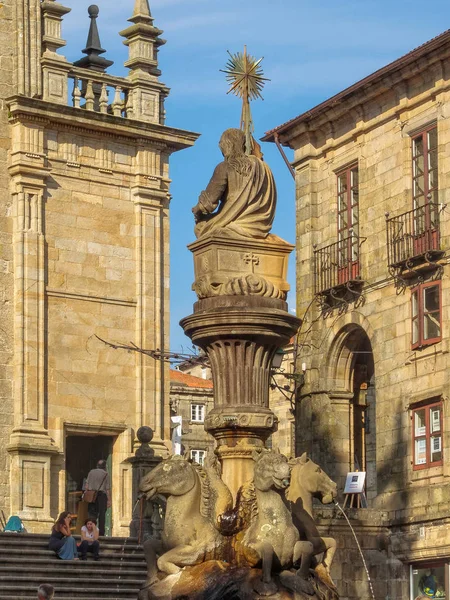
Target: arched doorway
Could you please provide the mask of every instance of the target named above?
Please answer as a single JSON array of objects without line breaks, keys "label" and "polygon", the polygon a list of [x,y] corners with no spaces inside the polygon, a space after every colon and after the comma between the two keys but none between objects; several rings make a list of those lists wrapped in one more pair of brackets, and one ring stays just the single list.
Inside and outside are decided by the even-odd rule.
[{"label": "arched doorway", "polygon": [[376,404],[374,359],[370,340],[364,329],[358,325],[352,324],[344,327],[336,336],[330,358],[329,366],[333,377],[335,391],[346,392],[349,401],[348,408],[349,458],[348,471],[366,471],[366,494],[369,502],[376,494]]}]

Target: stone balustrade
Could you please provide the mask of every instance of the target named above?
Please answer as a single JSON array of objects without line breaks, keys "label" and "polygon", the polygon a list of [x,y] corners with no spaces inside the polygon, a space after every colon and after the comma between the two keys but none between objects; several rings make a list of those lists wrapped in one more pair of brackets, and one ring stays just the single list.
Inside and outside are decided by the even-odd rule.
[{"label": "stone balustrade", "polygon": [[124,78],[116,77],[102,73],[96,73],[89,69],[73,68],[69,73],[69,102],[73,107],[115,116],[127,118],[133,118],[133,94],[129,84]]}]

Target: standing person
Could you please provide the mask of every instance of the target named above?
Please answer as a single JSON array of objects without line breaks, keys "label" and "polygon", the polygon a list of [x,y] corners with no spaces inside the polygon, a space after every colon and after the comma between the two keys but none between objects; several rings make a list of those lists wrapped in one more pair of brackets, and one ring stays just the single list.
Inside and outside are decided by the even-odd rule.
[{"label": "standing person", "polygon": [[88,475],[86,483],[86,490],[90,490],[98,492],[94,502],[89,503],[88,509],[89,517],[91,517],[98,520],[99,536],[105,536],[105,517],[107,508],[111,506],[110,478],[106,470],[106,460],[99,460],[96,468],[91,470]]},{"label": "standing person", "polygon": [[52,600],[54,596],[54,588],[52,585],[48,584],[41,584],[38,588],[37,592],[38,594],[38,600]]},{"label": "standing person", "polygon": [[98,542],[99,532],[95,520],[89,518],[85,521],[85,525],[81,529],[81,542],[78,548],[78,550],[81,555],[81,560],[87,560],[87,551],[92,552],[94,556],[94,560],[99,560],[99,540]]},{"label": "standing person", "polygon": [[49,549],[54,551],[61,560],[78,560],[77,546],[70,529],[71,516],[69,512],[65,511],[60,514],[52,529],[49,544]]}]

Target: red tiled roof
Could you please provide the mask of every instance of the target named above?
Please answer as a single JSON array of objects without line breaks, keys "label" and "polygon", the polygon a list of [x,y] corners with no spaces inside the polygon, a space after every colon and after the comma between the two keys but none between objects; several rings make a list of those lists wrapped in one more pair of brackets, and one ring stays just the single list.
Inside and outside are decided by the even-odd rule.
[{"label": "red tiled roof", "polygon": [[439,47],[450,40],[450,29],[428,41],[396,60],[378,70],[316,106],[302,114],[266,132],[261,141],[274,141],[275,134],[279,134],[289,130],[292,126],[316,116],[351,94],[383,77],[392,72],[414,61]]},{"label": "red tiled roof", "polygon": [[200,388],[213,389],[213,384],[212,380],[205,379],[197,377],[176,370],[170,369],[170,381],[174,383],[180,384],[192,388]]}]

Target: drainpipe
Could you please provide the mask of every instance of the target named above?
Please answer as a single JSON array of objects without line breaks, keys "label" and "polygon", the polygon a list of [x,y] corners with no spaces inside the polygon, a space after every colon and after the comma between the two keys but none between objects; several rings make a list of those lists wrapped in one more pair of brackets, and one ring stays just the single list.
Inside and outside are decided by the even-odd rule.
[{"label": "drainpipe", "polygon": [[289,170],[291,174],[295,181],[295,172],[282,147],[279,141],[278,134],[276,131],[274,134],[274,140],[281,155]]}]

